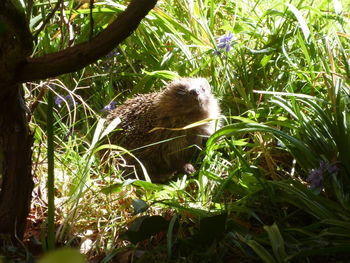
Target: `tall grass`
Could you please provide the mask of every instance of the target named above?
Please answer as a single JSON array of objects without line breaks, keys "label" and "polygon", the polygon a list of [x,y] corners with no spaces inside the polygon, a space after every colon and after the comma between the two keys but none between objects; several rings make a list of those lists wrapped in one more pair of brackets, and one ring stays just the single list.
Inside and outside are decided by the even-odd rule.
[{"label": "tall grass", "polygon": [[[346,11],[349,6],[338,1],[249,1],[178,0],[170,2],[160,1],[132,36],[107,56],[86,69],[49,81],[57,100],[54,109],[54,139],[55,149],[57,241],[67,244],[79,243],[82,251],[91,255],[105,253],[105,263],[126,246],[154,251],[144,257],[154,261],[159,255],[177,263],[182,257],[187,262],[226,262],[233,257],[244,260],[269,262],[312,261],[321,256],[328,260],[341,259],[349,248],[349,178],[350,174],[349,95],[350,72],[349,59],[349,21]],[[118,104],[135,94],[159,90],[165,82],[177,76],[202,76],[209,79],[220,102],[223,112],[223,127],[209,139],[206,148],[195,162],[199,168],[197,173],[189,176],[182,175],[163,186],[136,180],[124,180],[116,166],[107,166],[96,152],[102,143],[98,140],[110,130],[102,126],[103,108],[114,100]],[[36,50],[37,55],[57,50],[90,38],[89,7],[65,0],[65,7],[61,9],[38,35]],[[35,151],[36,175],[39,181],[45,181],[46,166],[45,151],[48,122],[46,118],[47,96],[43,90],[44,85],[33,83],[27,87],[28,101],[37,102],[31,124],[35,132]],[[158,220],[154,215],[161,215],[170,221],[165,239],[158,233],[151,243],[143,242],[132,245],[125,240],[142,232],[142,219],[131,225],[140,214]],[[104,28],[125,7],[123,2],[97,1],[93,10],[95,33]],[[35,2],[31,19],[32,31],[36,31],[47,14],[49,3]],[[110,146],[115,153],[116,162],[127,151],[116,146]],[[122,235],[125,229],[140,229],[134,233]],[[39,183],[35,191],[40,192],[43,186]]]}]

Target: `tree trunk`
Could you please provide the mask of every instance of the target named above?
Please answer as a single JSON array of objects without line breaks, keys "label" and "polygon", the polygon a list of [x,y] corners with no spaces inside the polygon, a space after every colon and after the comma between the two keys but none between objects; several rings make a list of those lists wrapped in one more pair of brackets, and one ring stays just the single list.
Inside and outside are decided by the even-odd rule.
[{"label": "tree trunk", "polygon": [[26,227],[26,218],[30,209],[31,193],[33,189],[33,184],[31,172],[32,136],[29,132],[25,114],[25,107],[22,90],[18,83],[46,78],[78,70],[91,63],[112,50],[116,45],[120,43],[135,30],[141,21],[154,6],[158,0],[132,0],[126,10],[118,16],[116,20],[112,23],[102,32],[90,40],[73,47],[37,58],[30,58],[33,48],[32,37],[24,11],[16,1],[10,0],[0,0],[0,247],[5,234],[13,240],[17,237],[21,241]]},{"label": "tree trunk", "polygon": [[25,230],[26,222],[26,218],[30,209],[31,193],[33,189],[33,184],[31,172],[31,156],[32,136],[29,132],[24,109],[24,103],[20,85],[14,85],[9,88],[10,92],[0,98],[0,178],[1,182],[0,203],[0,233],[12,237],[16,237],[21,240]]}]

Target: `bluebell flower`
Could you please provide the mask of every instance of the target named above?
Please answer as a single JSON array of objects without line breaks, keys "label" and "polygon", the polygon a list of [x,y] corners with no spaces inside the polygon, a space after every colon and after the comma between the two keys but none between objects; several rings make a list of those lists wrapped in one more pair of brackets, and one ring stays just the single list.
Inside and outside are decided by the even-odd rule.
[{"label": "bluebell flower", "polygon": [[328,164],[328,166],[326,168],[329,174],[333,174],[334,175],[338,174],[339,170],[338,166],[334,164]]},{"label": "bluebell flower", "polygon": [[330,174],[337,174],[339,171],[339,167],[338,169],[337,165],[327,162],[326,162],[322,160],[321,162],[320,160],[320,165],[319,169],[322,169],[323,172],[328,172]]},{"label": "bluebell flower", "polygon": [[54,100],[55,104],[59,107],[61,107],[61,105],[63,102],[63,98],[59,96],[56,96]]},{"label": "bluebell flower", "polygon": [[120,55],[120,53],[116,51],[112,51],[110,52],[105,56],[108,58],[116,57],[116,56]]},{"label": "bluebell flower", "polygon": [[323,174],[324,170],[320,167],[318,168],[313,169],[309,172],[309,176],[307,179],[308,182],[310,182],[310,188],[313,190],[319,190],[319,193],[323,188]]},{"label": "bluebell flower", "polygon": [[69,94],[63,97],[59,96],[57,96],[55,97],[54,101],[56,105],[60,108],[62,107],[62,102],[63,104],[65,100],[66,101],[70,107],[74,105],[74,104],[78,104],[78,102],[74,100],[74,98]]},{"label": "bluebell flower", "polygon": [[234,40],[234,36],[233,33],[229,32],[229,33],[218,38],[218,42],[217,44],[218,50],[215,50],[214,53],[218,55],[220,55],[222,51],[229,53],[232,47],[232,41]]},{"label": "bluebell flower", "polygon": [[329,163],[324,161],[320,161],[319,166],[320,167],[311,170],[307,179],[308,182],[310,182],[310,188],[316,192],[316,193],[320,193],[320,191],[324,188],[323,183],[325,174],[326,175],[335,175],[339,172],[339,168],[334,164]]},{"label": "bluebell flower", "polygon": [[103,112],[106,112],[111,111],[116,108],[116,106],[117,102],[113,101],[111,103],[105,106],[104,107],[104,108],[99,111]]}]

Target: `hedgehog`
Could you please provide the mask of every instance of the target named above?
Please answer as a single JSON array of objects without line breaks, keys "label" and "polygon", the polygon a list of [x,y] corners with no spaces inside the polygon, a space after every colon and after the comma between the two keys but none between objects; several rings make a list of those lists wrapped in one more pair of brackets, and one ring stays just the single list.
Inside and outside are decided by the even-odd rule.
[{"label": "hedgehog", "polygon": [[[211,88],[208,82],[205,78],[180,78],[169,83],[163,91],[138,95],[134,98],[128,100],[123,104],[119,106],[108,114],[107,119],[110,123],[113,119],[120,117],[121,122],[117,128],[121,128],[111,135],[111,142],[127,149],[143,164],[146,169],[148,174],[153,182],[165,182],[178,173],[190,174],[196,171],[190,161],[194,159],[198,154],[209,136],[214,133],[218,124],[217,120],[219,116],[220,112],[218,101],[211,92]],[[137,178],[140,174],[141,168],[135,158],[127,157],[126,159],[127,163],[136,167]],[[202,123],[196,123],[204,119],[209,119]],[[196,124],[186,127],[195,122]]]}]

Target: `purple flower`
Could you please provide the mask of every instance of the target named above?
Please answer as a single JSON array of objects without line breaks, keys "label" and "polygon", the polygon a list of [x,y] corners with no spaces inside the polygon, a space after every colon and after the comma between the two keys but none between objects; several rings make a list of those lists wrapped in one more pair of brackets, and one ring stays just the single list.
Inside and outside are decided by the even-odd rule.
[{"label": "purple flower", "polygon": [[337,165],[329,163],[330,162],[320,161],[320,165],[319,169],[322,169],[323,172],[328,172],[330,174],[337,174],[339,171],[339,167],[338,169]]},{"label": "purple flower", "polygon": [[217,46],[219,50],[216,50],[214,53],[218,54],[217,55],[221,54],[222,51],[230,52],[231,48],[232,48],[231,44],[234,38],[234,37],[233,33],[229,32],[229,33],[218,38],[218,41]]},{"label": "purple flower", "polygon": [[78,104],[79,103],[75,101],[73,97],[69,94],[63,97],[59,96],[56,96],[54,101],[56,105],[60,108],[62,107],[62,102],[63,104],[65,100],[66,101],[70,107],[74,105],[74,104]]},{"label": "purple flower", "polygon": [[63,102],[63,98],[59,96],[56,96],[54,101],[57,106],[58,104],[58,107],[61,107],[61,105]]},{"label": "purple flower", "polygon": [[117,56],[121,54],[120,53],[116,51],[112,51],[110,52],[105,56],[108,58],[112,58]]},{"label": "purple flower", "polygon": [[339,170],[339,168],[334,164],[328,164],[328,166],[326,168],[329,174],[334,174],[334,175],[338,174]]},{"label": "purple flower", "polygon": [[308,182],[310,182],[310,188],[314,190],[319,190],[320,192],[323,188],[323,170],[320,166],[319,168],[312,169],[309,173],[309,177],[307,179]]},{"label": "purple flower", "polygon": [[324,161],[320,161],[319,166],[320,167],[311,170],[307,179],[308,182],[310,182],[310,188],[316,192],[316,193],[320,193],[323,188],[324,188],[323,183],[325,174],[326,175],[335,175],[339,172],[339,168],[334,164],[329,163]]},{"label": "purple flower", "polygon": [[113,101],[111,103],[105,106],[104,107],[104,108],[99,111],[103,112],[111,111],[116,108],[116,106],[117,102]]}]

